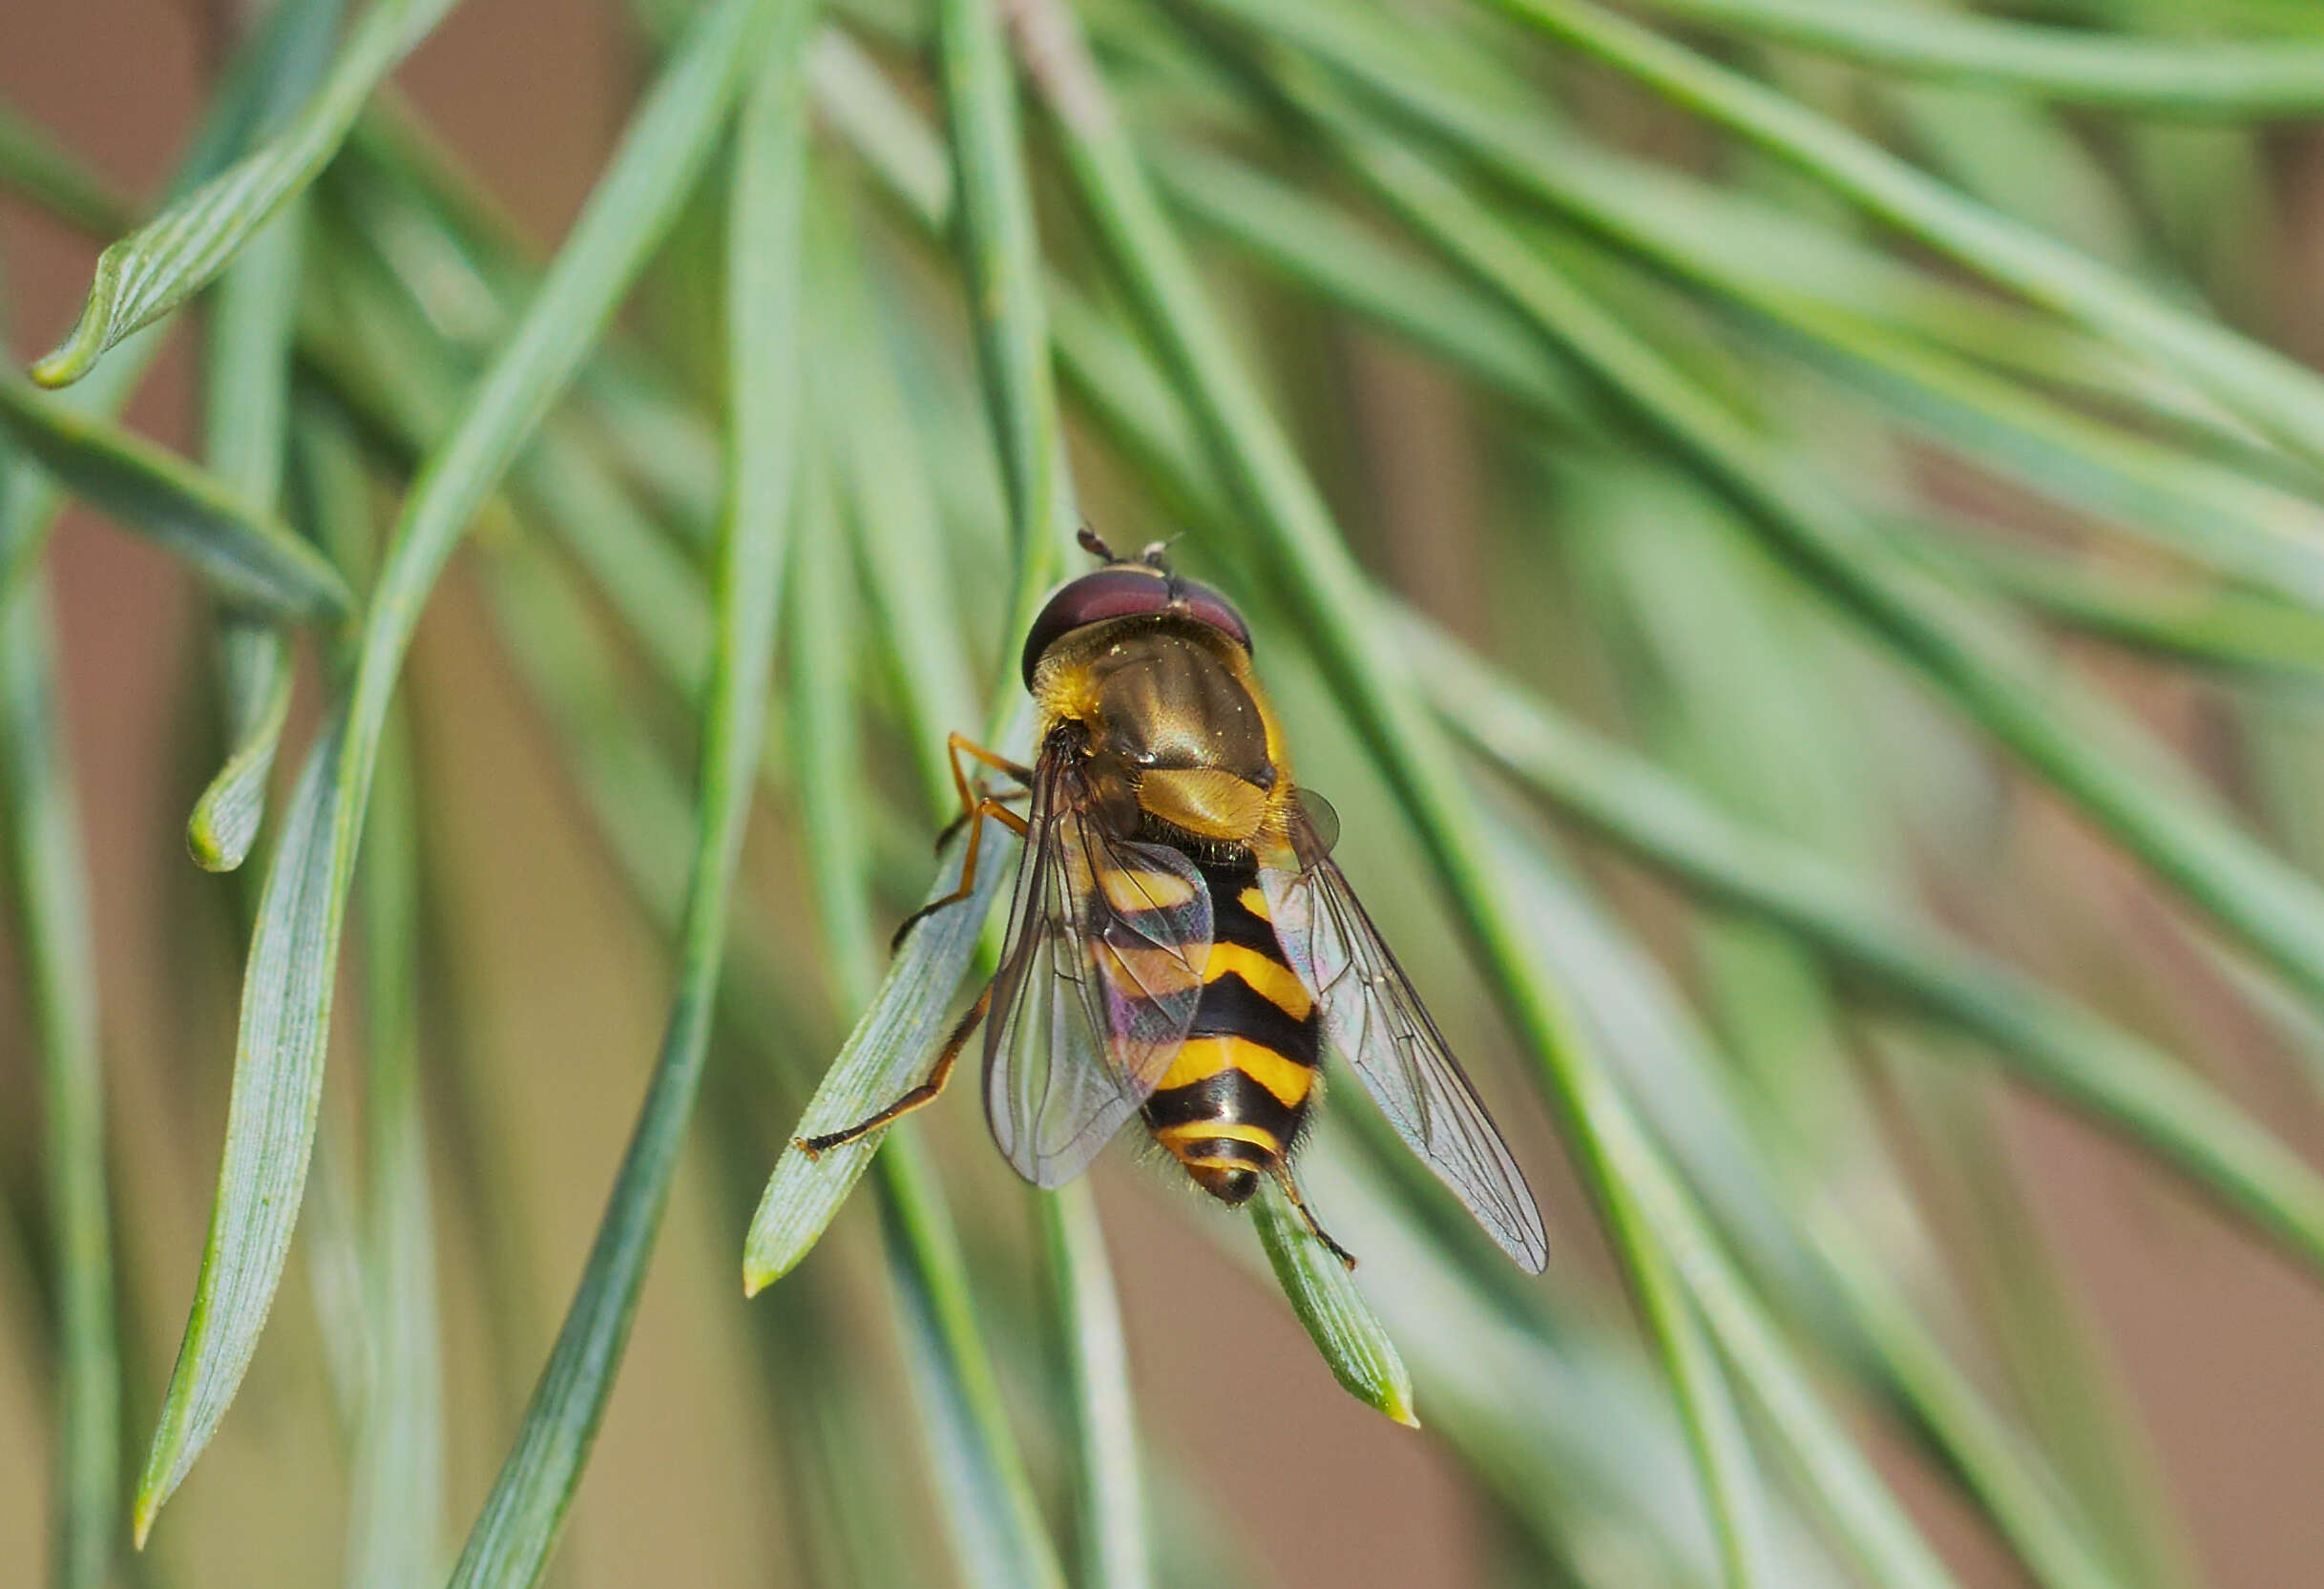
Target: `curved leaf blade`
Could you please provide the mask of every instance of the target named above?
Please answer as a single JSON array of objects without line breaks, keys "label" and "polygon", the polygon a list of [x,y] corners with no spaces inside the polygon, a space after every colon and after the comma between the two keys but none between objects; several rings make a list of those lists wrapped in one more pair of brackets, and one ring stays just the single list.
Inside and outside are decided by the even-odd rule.
[{"label": "curved leaf blade", "polygon": [[1940,183],[1830,117],[1585,0],[1494,0],[1495,7],[1624,73],[1678,105],[1735,133],[1989,281],[2145,356],[2157,366],[2187,377],[2310,463],[2324,459],[2324,384],[2314,371],[2218,323],[2167,302],[2132,279]]},{"label": "curved leaf blade", "polygon": [[280,636],[263,627],[230,621],[220,638],[229,718],[230,749],[227,758],[198,798],[189,817],[186,833],[188,850],[198,865],[214,873],[235,870],[247,859],[262,820],[267,785],[292,700],[294,677]]},{"label": "curved leaf blade", "polygon": [[959,1237],[924,1146],[909,1134],[893,1142],[880,1160],[882,1228],[905,1355],[930,1452],[932,1474],[964,1580],[973,1589],[1066,1589],[1067,1580],[1044,1528],[1032,1481],[1009,1430],[995,1369],[975,1320]]},{"label": "curved leaf blade", "polygon": [[[99,1589],[108,1581],[118,1530],[120,1360],[105,1145],[106,1130],[98,1030],[97,948],[92,926],[82,838],[56,686],[53,629],[47,580],[36,578],[0,604],[0,803],[13,891],[13,923],[39,1065],[43,1157],[55,1282],[52,1303],[55,1343],[52,1582],[60,1589]],[[16,461],[0,446],[0,497],[12,483]]]},{"label": "curved leaf blade", "polygon": [[280,855],[265,880],[242,999],[241,1038],[219,1186],[191,1316],[137,1492],[133,1516],[134,1539],[141,1547],[158,1512],[214,1433],[249,1364],[287,1255],[311,1153],[333,988],[327,939],[337,935],[326,914],[334,891],[332,827],[340,818],[333,775],[347,727],[345,711],[335,711],[316,739],[286,811]]},{"label": "curved leaf blade", "polygon": [[[230,1153],[196,1303],[136,1505],[140,1537],[213,1432],[245,1370],[281,1273],[283,1246],[272,1237],[294,1217],[315,1127],[314,1095],[303,1078],[319,1076],[330,1018],[330,994],[362,825],[398,672],[429,591],[458,541],[577,367],[675,215],[712,147],[773,0],[725,0],[699,17],[642,104],[534,300],[409,494],[368,607],[351,695],[302,778],[321,811],[295,812],[273,862],[252,951],[237,1060],[238,1089],[302,1106],[268,1113],[263,1128],[229,1137]],[[279,1197],[259,1207],[239,1197],[229,1218],[224,1194],[263,1176]]]},{"label": "curved leaf blade", "polygon": [[69,385],[86,375],[103,354],[128,335],[160,318],[213,279],[261,226],[324,169],[379,82],[425,37],[457,0],[379,0],[358,25],[317,92],[278,135],[101,254],[81,317],[63,345],[32,366],[33,379],[47,387]]},{"label": "curved leaf blade", "polygon": [[[652,1079],[575,1297],[518,1432],[451,1575],[452,1589],[533,1584],[545,1570],[605,1411],[697,1097],[713,1020],[736,880],[764,725],[773,646],[799,475],[798,303],[806,138],[802,57],[815,7],[729,2],[730,43],[753,79],[736,142],[728,268],[733,432],[729,441],[730,502],[719,554],[712,665],[704,707],[696,827],[679,949],[680,980]],[[689,52],[715,41],[717,30],[698,25]]]},{"label": "curved leaf blade", "polygon": [[289,620],[335,619],[347,614],[352,602],[345,584],[330,565],[278,520],[242,501],[215,476],[116,425],[41,396],[15,376],[0,376],[0,419],[28,452],[63,483],[124,525],[169,549],[231,602]]},{"label": "curved leaf blade", "polygon": [[2312,115],[2324,109],[2324,43],[2284,37],[2249,41],[2190,38],[2150,39],[2024,23],[1923,7],[1833,4],[1829,0],[1646,0],[1650,10],[1905,74],[2021,92],[2062,102],[2147,115],[2249,119]]},{"label": "curved leaf blade", "polygon": [[1334,1376],[1350,1394],[1399,1424],[1418,1429],[1412,1381],[1398,1349],[1344,1263],[1313,1234],[1271,1178],[1251,1203],[1254,1226],[1280,1286]]},{"label": "curved leaf blade", "polygon": [[1145,1515],[1146,1507],[1123,1323],[1094,1196],[1084,1180],[1039,1199],[1052,1306],[1068,1359],[1067,1383],[1077,1436],[1081,1560],[1078,1581],[1093,1589],[1147,1589],[1153,1578]]},{"label": "curved leaf blade", "polygon": [[1058,509],[1071,498],[1063,474],[1047,324],[1041,290],[1041,261],[1020,143],[1016,94],[1004,38],[1000,0],[943,0],[938,9],[940,57],[950,141],[954,161],[955,234],[977,344],[979,370],[995,429],[1015,539],[1015,581],[1005,635],[1020,635],[1032,623],[1057,563]]},{"label": "curved leaf blade", "polygon": [[[290,405],[291,362],[304,255],[304,205],[295,200],[258,234],[223,278],[208,319],[203,408],[207,457],[219,475],[249,502],[272,512],[281,502]],[[220,668],[229,747],[224,763],[196,803],[187,825],[188,847],[198,865],[214,871],[235,870],[246,859],[262,819],[267,783],[287,717],[293,673],[287,648],[269,624],[231,610],[220,618]]]},{"label": "curved leaf blade", "polygon": [[[845,1129],[880,1109],[925,1077],[950,1027],[950,1006],[969,970],[994,901],[1014,870],[1016,840],[995,824],[986,836],[971,898],[923,919],[906,938],[866,1011],[816,1089],[794,1135],[805,1137]],[[887,1127],[810,1159],[795,1142],[785,1147],[749,1224],[743,1262],[744,1294],[753,1295],[795,1267],[820,1238],[889,1133]],[[929,900],[953,893],[966,838],[957,836],[947,845]]]},{"label": "curved leaf blade", "polygon": [[1408,619],[1398,631],[1443,719],[1477,752],[1603,836],[1706,897],[1775,922],[1869,983],[1985,1042],[2023,1078],[2133,1139],[2311,1265],[2324,1268],[2324,1179],[2183,1066],[2074,1003],[1898,914],[1818,856],[1748,829],[1664,774],[1584,732],[1471,659],[1423,623]]}]

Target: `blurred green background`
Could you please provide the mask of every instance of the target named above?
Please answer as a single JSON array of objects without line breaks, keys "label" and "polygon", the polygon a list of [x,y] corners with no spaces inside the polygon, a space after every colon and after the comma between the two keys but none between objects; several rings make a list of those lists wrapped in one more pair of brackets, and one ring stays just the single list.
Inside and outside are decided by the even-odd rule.
[{"label": "blurred green background", "polygon": [[[1419,748],[1483,810],[1536,947],[1618,1091],[1708,1213],[1800,1378],[1770,1379],[1662,1226],[1608,1243],[1597,1171],[1568,1159],[1556,1070],[1474,946],[1479,930],[1312,605],[1332,590],[1264,531],[1216,437],[1194,428],[1208,463],[1143,456],[1087,362],[1064,381],[1074,498],[1117,545],[1185,531],[1182,561],[1247,603],[1304,773],[1346,819],[1341,855],[1533,1171],[1553,1231],[1552,1275],[1506,1271],[1428,1189],[1403,1180],[1340,1085],[1314,1174],[1360,1285],[1412,1367],[1419,1433],[1343,1392],[1248,1229],[1121,1144],[1093,1175],[1119,1287],[1155,1582],[1397,1585],[1722,1582],[1688,1419],[1729,1407],[1750,1581],[2293,1589],[2324,1564],[2318,984],[2306,981],[2309,882],[2323,856],[2324,532],[2315,392],[2203,365],[2074,298],[2028,310],[1911,227],[1865,221],[1817,181],[1490,8],[1321,4],[1409,51],[1480,130],[1467,145],[1301,35],[1297,6],[1092,4],[1079,9],[1207,289],[1361,569],[1540,697],[1662,768],[1764,842],[1769,888],[1861,885],[1915,934],[2007,973],[1950,1007],[2064,998],[2109,1024],[2083,1048],[2109,1095],[2113,1036],[2201,1094],[2096,1124],[2019,1083],[2044,1065],[1948,1007],[1865,951],[1709,905],[1638,856],[1577,775],[1527,811],[1458,734],[1521,762],[1522,708],[1481,709]],[[660,558],[568,533],[555,493],[522,476],[478,520],[417,627],[404,694],[417,834],[418,1085],[427,1139],[444,1417],[400,1518],[419,1565],[348,1562],[368,1419],[394,1398],[366,1366],[383,1319],[363,972],[352,959],[326,1067],[321,1143],[289,1266],[256,1357],[214,1441],[134,1559],[128,1496],[151,1439],[203,1246],[224,1127],[254,874],[210,875],[186,859],[186,811],[217,770],[219,606],[178,560],[84,505],[68,509],[47,553],[64,743],[90,905],[123,1411],[118,1503],[93,1579],[73,1577],[58,1525],[59,1265],[39,1023],[25,994],[24,915],[0,931],[0,1579],[145,1585],[440,1580],[495,1480],[573,1294],[673,1002],[678,959],[587,784],[593,702],[690,769],[699,687],[669,688],[658,644],[705,645],[701,573],[725,422],[723,144],[612,333],[638,387],[585,387],[557,411]],[[960,264],[884,195],[848,104],[868,64],[943,132],[946,102],[924,8],[907,1],[833,7],[860,54],[814,56],[810,214],[836,207],[861,225],[857,313],[812,277],[799,313],[808,367],[769,731],[776,761],[830,770],[831,716],[862,735],[852,923],[814,858],[834,854],[830,807],[797,784],[763,798],[742,852],[756,1033],[715,1036],[698,1114],[625,1357],[550,1573],[566,1584],[1009,1582],[1009,1549],[975,1539],[931,1473],[1017,1453],[953,1452],[866,1188],[795,1276],[745,1306],[734,1282],[753,1204],[812,1079],[864,1004],[867,930],[882,940],[928,877],[925,692],[885,617],[880,436],[848,361],[870,348],[960,638],[958,727],[980,727],[985,691],[1013,687],[1012,398],[978,387]],[[2324,349],[2324,34],[2301,7],[2058,4],[2037,20],[2145,50],[2107,94],[1982,81],[1907,26],[1896,60],[1780,43],[1790,12],[1965,16],[1901,7],[1668,4],[1639,14],[1799,106],[1891,148],[2012,237],[2047,237],[2116,272],[2142,302],[2304,359]],[[307,199],[299,404],[339,404],[317,337],[365,342],[366,303],[334,281],[411,294],[397,342],[450,350],[460,394],[574,221],[640,95],[696,7],[470,0],[394,72],[393,136],[360,136]],[[1914,610],[2028,659],[1980,729],[1947,706],[1928,650],[1795,547],[1748,529],[1750,487],[1495,294],[1482,251],[1461,255],[1360,176],[1367,154],[1434,160],[1555,281],[1574,283],[1733,423],[1755,465],[1842,503]],[[0,100],[112,191],[163,191],[260,6],[14,0],[0,16]],[[932,1149],[967,1260],[982,1336],[1039,1502],[1075,1584],[1135,1581],[1085,1560],[1099,1511],[1029,1193],[986,1139],[972,1087],[911,1127]],[[1059,340],[1190,380],[1050,125],[1024,115]],[[80,223],[20,160],[0,189],[0,284],[14,364],[61,340],[119,226]],[[2119,718],[2170,753],[2127,746],[2162,839],[2107,833],[2108,796],[2065,794],[1996,746],[2038,695],[2075,744],[2111,754]],[[132,429],[204,457],[199,307],[175,327],[124,413]],[[1366,644],[1442,696],[1486,698],[1385,607],[1352,616]],[[311,640],[254,875],[330,687]],[[413,466],[350,404],[357,467],[378,529]],[[1562,211],[1487,155],[1496,132],[1573,156]],[[1803,1461],[1769,1386],[1812,1388],[1844,1453]],[[1639,1252],[1677,1259],[1691,1323],[1641,1328]],[[2222,73],[2188,33],[2274,48],[2281,83]],[[490,197],[464,210],[394,161],[429,147]],[[1675,1411],[1662,1364],[1707,1341],[1715,1390]],[[588,676],[521,614],[564,613],[605,660]],[[2265,866],[2210,865],[2209,816],[2258,836]],[[1894,1487],[1895,1519],[1832,1497],[1855,1474]],[[1391,250],[1335,249],[1290,195]],[[425,219],[476,221],[465,259]]]}]

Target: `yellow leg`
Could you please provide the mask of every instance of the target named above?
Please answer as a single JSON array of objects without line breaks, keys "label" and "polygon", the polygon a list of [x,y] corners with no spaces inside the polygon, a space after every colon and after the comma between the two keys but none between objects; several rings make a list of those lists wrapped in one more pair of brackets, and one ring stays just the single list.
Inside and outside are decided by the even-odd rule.
[{"label": "yellow leg", "polygon": [[960,814],[938,835],[937,846],[939,850],[960,825],[972,819],[981,802],[982,790],[973,787],[960,761],[963,753],[1004,774],[1018,784],[1029,786],[1033,774],[1032,769],[1009,761],[955,731],[947,736],[948,758],[961,805]]},{"label": "yellow leg", "polygon": [[982,797],[974,803],[965,815],[973,824],[962,866],[961,882],[953,892],[929,902],[904,919],[891,937],[890,953],[895,952],[914,925],[926,916],[970,897],[974,891],[985,828],[981,818],[989,816],[1005,824],[1021,838],[1029,834],[1029,821],[992,797]]},{"label": "yellow leg", "polygon": [[1310,1232],[1350,1271],[1357,1267],[1356,1258],[1321,1227],[1302,1197],[1291,1175],[1288,1162],[1278,1161],[1273,1173],[1282,1188]]},{"label": "yellow leg", "polygon": [[993,993],[990,983],[953,1031],[928,1077],[884,1108],[852,1126],[837,1132],[794,1139],[794,1145],[812,1159],[894,1122],[903,1116],[932,1102],[945,1088],[960,1051],[987,1012]]}]

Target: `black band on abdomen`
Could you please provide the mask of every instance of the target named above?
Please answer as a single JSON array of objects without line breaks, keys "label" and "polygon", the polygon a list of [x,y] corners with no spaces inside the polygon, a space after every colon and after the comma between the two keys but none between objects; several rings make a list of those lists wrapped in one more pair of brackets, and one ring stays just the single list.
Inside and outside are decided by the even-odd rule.
[{"label": "black band on abdomen", "polygon": [[1230,971],[1204,984],[1188,1036],[1237,1036],[1257,1042],[1288,1059],[1313,1068],[1318,1055],[1318,1018],[1312,1008],[1304,1018],[1296,1017],[1246,982],[1241,974]]},{"label": "black band on abdomen", "polygon": [[1159,1091],[1148,1099],[1143,1113],[1154,1131],[1201,1122],[1246,1123],[1267,1130],[1287,1149],[1296,1134],[1304,1109],[1288,1107],[1262,1084],[1239,1071],[1228,1069],[1194,1083]]}]

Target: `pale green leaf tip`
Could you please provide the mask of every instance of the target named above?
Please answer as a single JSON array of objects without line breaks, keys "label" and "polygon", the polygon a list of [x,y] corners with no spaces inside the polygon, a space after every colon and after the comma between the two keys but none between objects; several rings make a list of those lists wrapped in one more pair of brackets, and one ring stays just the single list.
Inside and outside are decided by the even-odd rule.
[{"label": "pale green leaf tip", "polygon": [[226,873],[238,869],[247,858],[255,833],[254,825],[241,831],[225,831],[214,822],[209,801],[198,805],[188,823],[186,837],[189,853],[195,864],[209,873]]},{"label": "pale green leaf tip", "polygon": [[159,1509],[167,1497],[141,1491],[136,1500],[133,1512],[133,1548],[141,1552],[144,1548]]},{"label": "pale green leaf tip", "polygon": [[41,387],[54,389],[69,386],[85,376],[111,345],[96,327],[94,316],[86,312],[73,332],[61,345],[30,366],[31,379]]},{"label": "pale green leaf tip", "polygon": [[180,1391],[176,1373],[165,1396],[161,1421],[156,1430],[133,1502],[132,1534],[134,1549],[142,1550],[162,1507],[170,1500],[191,1461],[180,1463],[183,1405],[172,1399]]},{"label": "pale green leaf tip", "polygon": [[1415,1431],[1422,1427],[1413,1399],[1411,1384],[1399,1361],[1391,1370],[1376,1375],[1354,1370],[1351,1366],[1331,1359],[1327,1352],[1327,1360],[1336,1380],[1356,1398],[1397,1424]]},{"label": "pale green leaf tip", "polygon": [[797,1251],[787,1253],[770,1249],[775,1244],[754,1237],[746,1244],[743,1268],[744,1295],[747,1300],[788,1273],[805,1254]]}]

